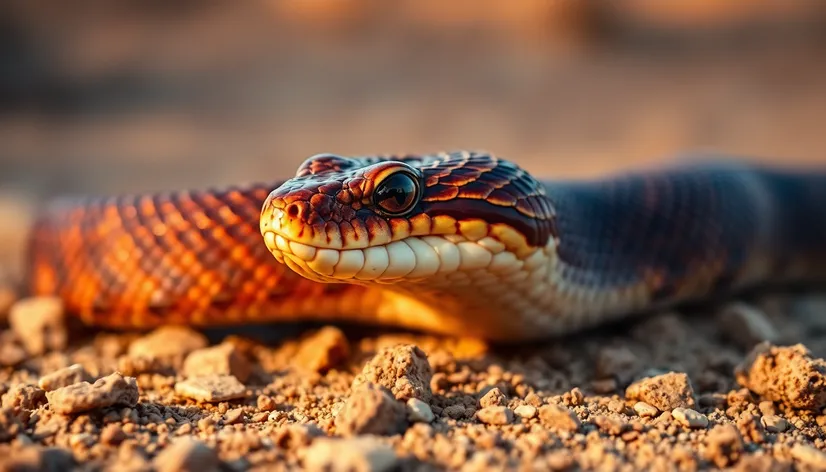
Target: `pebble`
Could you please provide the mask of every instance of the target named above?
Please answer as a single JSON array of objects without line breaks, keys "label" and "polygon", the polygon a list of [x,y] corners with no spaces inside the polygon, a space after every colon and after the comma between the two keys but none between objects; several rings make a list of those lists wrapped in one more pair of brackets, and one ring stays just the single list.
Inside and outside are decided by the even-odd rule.
[{"label": "pebble", "polygon": [[184,356],[196,350],[205,348],[208,344],[207,338],[202,334],[190,328],[182,326],[169,325],[161,327],[142,337],[132,342],[129,347],[128,354],[132,356],[159,357]]},{"label": "pebble", "polygon": [[500,389],[496,387],[492,387],[479,400],[479,405],[483,408],[494,406],[502,406],[506,404],[507,400],[506,396],[502,393]]},{"label": "pebble", "polygon": [[347,338],[339,328],[331,326],[325,326],[302,341],[296,354],[293,359],[293,364],[303,370],[315,372],[324,373],[342,364],[350,356],[350,347]]},{"label": "pebble", "polygon": [[717,426],[710,430],[705,440],[706,444],[704,455],[706,459],[714,464],[719,468],[725,468],[737,463],[745,451],[745,446],[742,438],[739,432],[735,426],[729,424]]},{"label": "pebble", "polygon": [[368,436],[348,439],[317,438],[308,448],[304,457],[304,469],[313,472],[380,472],[394,470],[398,467],[399,460],[393,448],[381,442],[377,438]]},{"label": "pebble", "polygon": [[408,413],[408,418],[413,422],[430,423],[436,418],[432,410],[428,404],[416,398],[412,398],[407,401]]},{"label": "pebble", "polygon": [[692,409],[686,408],[676,408],[672,410],[671,414],[673,418],[685,426],[696,429],[705,428],[707,427],[709,422],[706,416]]},{"label": "pebble", "polygon": [[477,418],[483,423],[490,425],[503,425],[510,424],[513,420],[513,412],[511,409],[504,406],[490,406],[481,409],[476,412]]},{"label": "pebble", "polygon": [[221,470],[219,461],[216,452],[204,443],[194,438],[175,438],[173,442],[159,453],[153,462],[154,469],[158,472],[217,472]]},{"label": "pebble", "polygon": [[394,398],[386,388],[373,384],[362,384],[354,389],[335,419],[336,430],[344,436],[351,436],[363,434],[390,435],[403,432],[407,425],[407,412],[404,406]]},{"label": "pebble", "polygon": [[741,364],[736,367],[735,374],[737,382],[765,399],[785,404],[793,409],[819,410],[826,406],[826,361],[820,358],[814,358],[806,347],[801,344],[785,347],[779,347],[767,342],[756,346]]},{"label": "pebble", "polygon": [[634,404],[633,408],[637,415],[643,418],[654,417],[658,415],[659,411],[657,408],[643,401],[639,401]]},{"label": "pebble", "polygon": [[122,425],[113,423],[105,426],[101,432],[100,437],[100,441],[105,444],[113,445],[117,445],[126,439],[126,435],[123,430]]},{"label": "pebble", "polygon": [[520,417],[526,419],[531,419],[537,416],[538,410],[535,406],[531,405],[520,405],[514,409],[514,413]]},{"label": "pebble", "polygon": [[243,423],[244,416],[244,412],[242,408],[236,408],[226,412],[224,415],[224,425],[230,425],[234,424]]},{"label": "pebble", "polygon": [[33,297],[19,300],[11,308],[9,314],[9,322],[17,337],[21,342],[28,353],[32,355],[41,355],[50,351],[58,351],[67,347],[68,335],[64,320],[65,309],[62,299],[55,297]]},{"label": "pebble", "polygon": [[720,312],[719,319],[722,328],[721,332],[730,340],[743,349],[751,349],[754,345],[764,341],[775,342],[779,337],[779,332],[772,324],[765,312],[754,306],[741,302],[737,302],[728,305]]},{"label": "pebble", "polygon": [[50,391],[78,383],[83,382],[89,382],[93,380],[91,376],[81,364],[73,364],[71,366],[55,371],[40,378],[38,384],[40,388],[46,391]]},{"label": "pebble", "polygon": [[397,400],[406,401],[410,398],[417,398],[427,403],[432,399],[431,381],[433,372],[426,355],[419,347],[411,344],[401,344],[396,346],[381,349],[364,367],[362,371],[353,381],[351,389],[355,390],[358,386],[368,383],[380,385],[388,389]]},{"label": "pebble", "polygon": [[189,379],[175,383],[175,391],[178,395],[198,401],[209,402],[213,403],[242,398],[247,396],[246,387],[232,375],[208,375]]},{"label": "pebble", "polygon": [[115,405],[132,407],[138,403],[139,393],[136,379],[132,377],[125,377],[117,372],[99,379],[92,384],[88,382],[81,382],[45,393],[49,404],[53,411],[63,414],[70,414],[98,409]]},{"label": "pebble", "polygon": [[662,411],[671,410],[675,408],[693,408],[695,404],[693,387],[686,373],[669,372],[664,374],[642,379],[628,386],[626,390],[626,399],[643,401]]},{"label": "pebble", "polygon": [[247,358],[240,353],[234,344],[225,342],[216,346],[195,350],[188,354],[183,365],[184,375],[188,377],[196,377],[210,375],[232,375],[242,383],[246,382],[251,372],[252,368]]},{"label": "pebble", "polygon": [[5,367],[12,367],[16,366],[28,358],[28,355],[25,349],[19,344],[15,335],[10,331],[2,331],[0,334],[0,366]]},{"label": "pebble", "polygon": [[549,404],[539,408],[539,416],[541,423],[547,427],[555,428],[559,430],[573,432],[579,429],[581,423],[575,414],[566,407],[554,404]]},{"label": "pebble", "polygon": [[780,433],[785,431],[789,426],[787,421],[783,418],[779,416],[775,415],[766,415],[761,418],[761,422],[767,431],[774,433]]},{"label": "pebble", "polygon": [[815,470],[826,470],[826,453],[809,445],[801,444],[795,444],[790,451],[792,457],[799,462],[811,467]]},{"label": "pebble", "polygon": [[256,400],[257,408],[264,412],[269,412],[275,410],[276,406],[276,402],[272,397],[265,395],[259,395]]},{"label": "pebble", "polygon": [[35,410],[47,402],[45,392],[37,386],[25,384],[15,384],[2,397],[2,408],[18,408],[29,411]]}]

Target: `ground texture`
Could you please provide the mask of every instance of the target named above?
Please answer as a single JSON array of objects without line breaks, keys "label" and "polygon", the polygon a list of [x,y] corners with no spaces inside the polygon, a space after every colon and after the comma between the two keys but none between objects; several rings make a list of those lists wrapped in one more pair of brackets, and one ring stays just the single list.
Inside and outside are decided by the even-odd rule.
[{"label": "ground texture", "polygon": [[255,469],[360,470],[689,470],[730,467],[736,470],[826,470],[826,360],[826,298],[813,295],[769,296],[681,313],[665,313],[546,343],[499,347],[475,340],[329,326],[261,328],[252,334],[241,332],[197,332],[184,327],[167,327],[146,333],[107,333],[76,326],[56,299],[19,299],[7,288],[1,297],[5,323],[0,335],[0,470],[243,470]]}]

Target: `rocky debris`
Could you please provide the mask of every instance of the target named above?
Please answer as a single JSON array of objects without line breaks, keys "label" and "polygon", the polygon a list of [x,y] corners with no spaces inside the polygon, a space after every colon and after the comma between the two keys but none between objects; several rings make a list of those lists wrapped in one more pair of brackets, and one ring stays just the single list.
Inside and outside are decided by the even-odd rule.
[{"label": "rocky debris", "polygon": [[736,427],[729,425],[723,425],[712,428],[706,437],[706,448],[704,452],[704,458],[719,468],[729,467],[736,463],[745,452],[745,446],[742,438]]},{"label": "rocky debris", "polygon": [[626,390],[626,397],[630,400],[637,400],[642,401],[662,411],[672,410],[676,408],[691,408],[695,407],[694,391],[688,376],[684,373],[671,372],[660,375],[642,379],[628,386]]},{"label": "rocky debris", "polygon": [[129,346],[128,353],[130,357],[183,357],[193,351],[207,347],[208,341],[204,335],[187,327],[171,325],[161,327],[142,337],[133,341]]},{"label": "rocky debris", "polygon": [[142,374],[151,374],[172,375],[176,370],[179,359],[170,357],[158,357],[146,355],[125,355],[117,358],[117,370],[124,375],[133,376],[138,376]]},{"label": "rocky debris", "polygon": [[728,305],[721,311],[719,317],[721,328],[721,332],[733,342],[743,349],[751,349],[754,345],[765,341],[774,342],[779,338],[780,334],[771,322],[766,313],[754,306],[741,302],[737,302]]},{"label": "rocky debris", "polygon": [[672,417],[680,423],[685,426],[696,429],[701,428],[706,428],[709,423],[708,418],[695,410],[688,408],[676,408],[671,411]]},{"label": "rocky debris", "polygon": [[181,438],[175,440],[168,446],[164,450],[160,452],[153,462],[154,469],[158,472],[221,472],[221,464],[215,451],[203,442],[199,440],[191,438]]},{"label": "rocky debris", "polygon": [[9,331],[2,331],[0,334],[0,367],[15,367],[29,357],[26,351],[18,341],[13,332]]},{"label": "rocky debris", "polygon": [[818,471],[826,470],[826,452],[820,450],[807,444],[795,444],[790,451],[791,456],[797,461],[806,466]]},{"label": "rocky debris", "polygon": [[783,403],[794,409],[818,410],[826,406],[826,361],[813,357],[807,348],[801,344],[785,347],[776,346],[770,343],[761,343],[754,348],[743,362],[735,368],[735,376],[738,383],[764,398],[773,401]]},{"label": "rocky debris", "polygon": [[85,382],[89,382],[94,381],[92,377],[81,364],[73,364],[71,366],[55,371],[40,378],[38,384],[40,388],[46,391],[51,391],[78,383]]},{"label": "rocky debris", "polygon": [[476,416],[480,422],[490,425],[503,425],[511,423],[513,420],[513,412],[511,409],[504,406],[489,406],[481,409],[476,412]]},{"label": "rocky debris", "polygon": [[313,372],[324,373],[342,364],[350,354],[350,348],[348,340],[341,330],[332,326],[326,326],[304,339],[302,341],[294,358],[294,365],[300,369]]},{"label": "rocky debris", "polygon": [[502,406],[507,404],[507,397],[503,394],[499,388],[493,387],[486,392],[479,400],[479,406],[483,408],[494,406]]},{"label": "rocky debris", "polygon": [[365,365],[361,373],[354,380],[351,387],[355,390],[359,386],[366,383],[372,383],[383,386],[392,392],[396,399],[406,401],[410,398],[417,398],[427,403],[432,399],[431,381],[433,372],[426,355],[418,346],[408,344],[383,348]]},{"label": "rocky debris", "polygon": [[68,337],[68,333],[64,317],[64,305],[61,299],[54,297],[33,297],[19,300],[11,307],[9,315],[9,322],[16,336],[22,343],[27,352],[32,355],[40,355],[50,351],[58,351],[66,348]]},{"label": "rocky debris", "polygon": [[392,447],[381,442],[376,437],[366,436],[357,438],[345,439],[319,438],[315,440],[307,450],[304,461],[304,468],[311,472],[380,472],[393,470],[397,467],[399,459]]},{"label": "rocky debris", "polygon": [[12,472],[13,471],[56,471],[73,470],[77,464],[70,452],[57,447],[42,447],[38,445],[27,444],[9,451],[0,451],[0,470]]},{"label": "rocky debris", "polygon": [[537,416],[539,410],[535,406],[531,405],[520,405],[514,409],[514,413],[521,418],[526,419],[531,419]]},{"label": "rocky debris", "polygon": [[412,422],[430,423],[436,418],[430,406],[426,403],[416,398],[412,398],[407,401],[408,413],[408,419]]},{"label": "rocky debris", "polygon": [[580,422],[578,418],[574,413],[564,406],[553,404],[548,404],[539,408],[539,417],[542,424],[547,427],[563,431],[574,432],[580,428]]},{"label": "rocky debris", "polygon": [[234,344],[225,342],[213,347],[194,350],[187,355],[183,365],[184,375],[188,377],[197,377],[211,375],[232,375],[241,383],[246,382],[251,372],[251,366],[246,357],[242,355]]},{"label": "rocky debris", "polygon": [[637,415],[644,418],[653,417],[659,414],[659,410],[655,407],[645,402],[639,401],[634,404],[633,408]]},{"label": "rocky debris", "polygon": [[788,422],[783,418],[779,416],[775,415],[766,415],[761,418],[761,421],[766,430],[772,433],[780,433],[784,431],[788,428]]},{"label": "rocky debris", "polygon": [[353,389],[351,394],[336,417],[335,422],[337,431],[344,436],[350,436],[363,434],[390,435],[403,432],[407,425],[406,417],[407,413],[403,404],[396,400],[385,387],[368,383],[360,385]]},{"label": "rocky debris", "polygon": [[238,379],[231,375],[207,375],[188,379],[176,383],[174,389],[178,395],[198,401],[207,402],[221,402],[236,399],[243,398],[247,396],[246,388]]},{"label": "rocky debris", "polygon": [[33,385],[23,384],[18,384],[11,387],[2,397],[2,408],[20,408],[24,410],[34,410],[47,403],[45,392],[41,389]]},{"label": "rocky debris", "polygon": [[139,392],[135,377],[124,377],[118,373],[114,373],[108,376],[99,379],[92,384],[88,382],[82,382],[47,392],[46,396],[50,407],[53,411],[63,414],[71,414],[93,410],[116,405],[123,406],[136,406],[139,396]]},{"label": "rocky debris", "polygon": [[100,437],[100,441],[105,444],[112,445],[118,445],[126,439],[126,434],[123,430],[123,426],[121,424],[113,423],[105,426],[101,432]]}]

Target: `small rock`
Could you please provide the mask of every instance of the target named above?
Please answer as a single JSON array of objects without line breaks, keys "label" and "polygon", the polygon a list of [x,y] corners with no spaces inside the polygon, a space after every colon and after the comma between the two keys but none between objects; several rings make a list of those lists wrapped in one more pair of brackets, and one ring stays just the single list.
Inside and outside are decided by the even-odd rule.
[{"label": "small rock", "polygon": [[347,439],[317,438],[309,447],[304,455],[304,468],[311,472],[382,472],[396,469],[399,461],[392,447],[380,442],[378,438],[366,436],[357,438]]},{"label": "small rock", "polygon": [[788,427],[788,422],[783,418],[779,416],[773,415],[766,415],[761,418],[761,421],[766,430],[773,433],[780,433],[785,431]]},{"label": "small rock", "polygon": [[674,408],[671,413],[673,418],[685,426],[696,429],[708,427],[708,418],[704,415],[692,409],[686,408]]},{"label": "small rock", "polygon": [[170,325],[161,327],[142,337],[133,341],[129,348],[129,355],[135,357],[141,356],[148,357],[161,357],[184,356],[193,351],[204,348],[208,345],[207,338],[202,334],[192,329],[182,326]]},{"label": "small rock", "polygon": [[464,405],[460,404],[453,404],[443,408],[442,415],[454,419],[461,419],[465,417],[467,413],[467,410]]},{"label": "small rock", "polygon": [[372,383],[383,386],[392,392],[397,400],[406,401],[410,398],[417,398],[425,402],[430,402],[432,395],[430,384],[433,373],[425,353],[417,346],[408,344],[381,349],[365,366],[362,371],[354,380],[351,387],[354,391],[358,386],[367,383]]},{"label": "small rock", "polygon": [[504,406],[507,402],[507,397],[503,394],[499,388],[494,387],[489,390],[485,395],[481,397],[479,401],[479,405],[483,408],[495,406]]},{"label": "small rock", "polygon": [[132,377],[124,377],[118,372],[99,379],[92,384],[88,382],[81,382],[54,390],[46,393],[49,405],[53,411],[63,414],[70,414],[102,408],[115,405],[130,406],[136,406],[139,396],[139,392],[136,379]]},{"label": "small rock", "polygon": [[293,360],[294,364],[304,370],[323,373],[342,364],[350,354],[350,348],[348,340],[341,330],[332,326],[325,326],[302,341]]},{"label": "small rock", "polygon": [[543,425],[565,431],[573,432],[579,429],[580,425],[580,421],[574,413],[567,408],[554,404],[549,404],[539,408],[539,416],[540,420]]},{"label": "small rock", "polygon": [[220,462],[215,451],[204,443],[196,439],[188,438],[177,438],[156,457],[153,462],[154,468],[159,472],[220,472]]},{"label": "small rock", "polygon": [[242,398],[247,396],[246,387],[232,375],[208,375],[189,379],[175,383],[175,392],[179,395],[198,401],[213,403]]},{"label": "small rock", "polygon": [[783,403],[794,409],[818,410],[826,406],[826,360],[813,358],[807,348],[801,344],[788,347],[780,347],[767,343],[761,343],[755,347],[743,362],[734,371],[738,383],[766,399]]},{"label": "small rock", "polygon": [[244,413],[243,408],[236,408],[226,412],[224,416],[224,425],[230,425],[234,424],[243,423]]},{"label": "small rock", "polygon": [[514,413],[520,417],[526,419],[531,419],[537,416],[538,411],[536,407],[532,405],[520,405],[514,409]]},{"label": "small rock", "polygon": [[275,410],[277,405],[275,401],[272,397],[265,395],[259,395],[256,402],[258,409],[264,412],[269,412]]},{"label": "small rock", "polygon": [[65,309],[62,299],[55,297],[34,297],[20,300],[13,305],[9,314],[9,322],[17,337],[22,343],[28,353],[32,355],[41,355],[50,351],[58,351],[63,349],[67,346],[68,338],[68,331],[65,325],[64,313]]},{"label": "small rock", "polygon": [[171,357],[158,357],[143,355],[125,355],[117,358],[117,370],[123,374],[136,377],[142,374],[158,374],[172,376],[175,374],[177,362],[173,361]]},{"label": "small rock", "polygon": [[81,364],[74,364],[70,366],[53,372],[44,376],[39,380],[38,384],[40,388],[46,391],[51,391],[81,382],[90,382],[94,379],[85,369]]},{"label": "small rock", "polygon": [[750,349],[756,344],[764,341],[775,342],[779,337],[779,333],[764,312],[758,308],[742,302],[737,302],[729,305],[722,310],[719,316],[721,331],[727,338],[743,349]]},{"label": "small rock", "polygon": [[125,438],[126,440],[126,435],[122,428],[122,424],[114,423],[105,426],[101,432],[100,437],[100,441],[105,444],[112,445],[117,445],[121,443]]},{"label": "small rock", "polygon": [[594,424],[604,433],[614,436],[618,436],[625,432],[628,424],[618,419],[602,415],[594,415],[590,417],[590,421]]},{"label": "small rock", "polygon": [[373,384],[362,384],[354,389],[335,419],[337,431],[346,436],[364,434],[389,435],[403,432],[406,427],[406,411],[403,404],[399,403],[384,387]]},{"label": "small rock", "polygon": [[197,377],[211,375],[232,375],[242,383],[247,380],[252,368],[248,360],[239,352],[234,344],[230,343],[223,343],[216,346],[195,350],[188,354],[183,365],[183,371],[185,376],[190,377]]},{"label": "small rock", "polygon": [[407,401],[408,413],[408,418],[413,422],[431,423],[435,418],[435,416],[428,404],[416,398],[412,398]]},{"label": "small rock", "polygon": [[694,391],[688,376],[684,373],[672,372],[660,375],[642,379],[630,385],[626,390],[626,397],[631,400],[638,400],[643,401],[663,411],[671,410],[675,408],[690,408],[695,406]]},{"label": "small rock", "polygon": [[799,462],[811,467],[815,470],[826,470],[826,453],[809,445],[801,444],[795,444],[790,451],[792,457]]},{"label": "small rock", "polygon": [[20,408],[24,410],[35,410],[47,402],[45,392],[40,388],[33,385],[21,384],[14,384],[2,397],[2,408]]},{"label": "small rock", "polygon": [[632,407],[637,414],[637,415],[644,418],[649,417],[654,417],[659,414],[659,410],[655,407],[645,402],[639,401]]},{"label": "small rock", "polygon": [[482,422],[489,425],[503,425],[510,424],[513,420],[513,411],[505,406],[491,406],[480,409],[476,413],[477,418]]},{"label": "small rock", "polygon": [[29,357],[26,351],[18,342],[13,332],[7,330],[0,332],[0,367],[15,367]]},{"label": "small rock", "polygon": [[704,452],[705,459],[713,463],[719,468],[725,468],[730,466],[737,462],[744,453],[745,447],[741,436],[737,429],[732,425],[721,425],[713,428],[708,434],[706,438],[706,448]]}]

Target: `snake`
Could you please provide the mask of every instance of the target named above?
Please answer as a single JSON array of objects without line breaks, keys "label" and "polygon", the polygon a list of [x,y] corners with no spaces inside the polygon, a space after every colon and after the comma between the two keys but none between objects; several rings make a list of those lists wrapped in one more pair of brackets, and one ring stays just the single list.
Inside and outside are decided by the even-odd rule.
[{"label": "snake", "polygon": [[817,169],[792,169],[733,159],[710,159],[618,171],[588,178],[552,178],[541,180],[512,161],[484,151],[461,150],[437,153],[352,156],[320,153],[304,160],[293,177],[267,182],[197,190],[56,198],[42,208],[35,221],[29,241],[26,283],[32,295],[59,297],[67,310],[86,324],[112,329],[148,329],[165,325],[204,327],[310,321],[366,324],[508,342],[523,342],[564,335],[645,313],[733,294],[755,287],[826,281],[826,174]]}]

